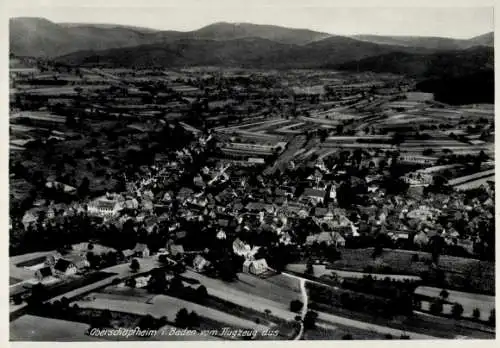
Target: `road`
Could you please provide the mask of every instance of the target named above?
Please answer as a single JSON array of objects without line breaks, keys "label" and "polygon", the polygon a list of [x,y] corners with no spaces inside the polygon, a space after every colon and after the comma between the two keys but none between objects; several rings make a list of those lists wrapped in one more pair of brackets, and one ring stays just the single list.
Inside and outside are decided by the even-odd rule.
[{"label": "road", "polygon": [[302,300],[303,306],[301,312],[301,316],[300,329],[297,335],[294,339],[295,340],[299,340],[302,338],[304,330],[304,321],[308,308],[308,301],[309,301],[307,292],[305,286],[305,281],[304,279],[300,279],[300,285]]},{"label": "road", "polygon": [[268,167],[264,170],[264,174],[267,175],[273,174],[277,169],[283,170],[285,165],[292,160],[295,153],[305,145],[306,141],[306,137],[304,135],[300,135],[294,137],[288,144],[286,150],[280,154],[280,155],[273,165]]}]

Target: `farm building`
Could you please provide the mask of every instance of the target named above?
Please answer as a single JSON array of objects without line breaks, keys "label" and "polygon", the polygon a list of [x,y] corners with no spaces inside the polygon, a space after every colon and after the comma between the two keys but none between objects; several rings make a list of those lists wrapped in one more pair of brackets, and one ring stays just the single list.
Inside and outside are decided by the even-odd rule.
[{"label": "farm building", "polygon": [[183,245],[177,244],[171,244],[169,247],[169,251],[172,256],[175,256],[184,254],[184,250]]},{"label": "farm building", "polygon": [[194,268],[196,272],[201,272],[205,270],[210,264],[210,262],[200,255],[196,255],[196,256],[193,261],[193,268]]},{"label": "farm building", "polygon": [[134,256],[143,258],[148,257],[149,257],[150,253],[150,251],[146,244],[141,243],[137,243],[134,249],[133,248]]},{"label": "farm building", "polygon": [[46,266],[46,267],[41,268],[36,271],[35,274],[36,280],[37,278],[40,282],[41,281],[45,278],[52,276],[52,270],[50,267]]},{"label": "farm building", "polygon": [[268,270],[268,265],[266,260],[264,259],[258,259],[260,260],[256,260],[250,261],[251,260],[246,260],[243,265],[243,271],[244,273],[248,273],[256,275],[260,275],[264,273]]},{"label": "farm building", "polygon": [[54,266],[54,273],[59,276],[62,276],[76,274],[77,270],[78,270],[75,264],[69,260],[63,259],[62,258],[58,260]]}]

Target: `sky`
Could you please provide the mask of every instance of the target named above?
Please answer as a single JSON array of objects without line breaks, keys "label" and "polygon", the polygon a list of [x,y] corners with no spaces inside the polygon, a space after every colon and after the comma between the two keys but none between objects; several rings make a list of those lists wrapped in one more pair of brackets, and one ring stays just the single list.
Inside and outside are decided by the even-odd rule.
[{"label": "sky", "polygon": [[[297,28],[303,28],[341,35],[369,34],[390,35],[433,36],[461,38],[468,38],[486,33],[494,30],[493,7],[489,1],[475,0],[461,0],[447,1],[441,0],[399,1],[378,0],[364,1],[372,7],[368,7],[358,0],[343,1],[331,0],[286,0],[231,0],[133,0],[88,0],[84,1],[66,0],[18,0],[9,2],[9,17],[42,17],[57,23],[64,22],[121,24],[163,30],[174,30],[185,31],[194,30],[215,22],[248,22],[258,24],[269,24]],[[418,3],[420,7],[414,7]]]}]

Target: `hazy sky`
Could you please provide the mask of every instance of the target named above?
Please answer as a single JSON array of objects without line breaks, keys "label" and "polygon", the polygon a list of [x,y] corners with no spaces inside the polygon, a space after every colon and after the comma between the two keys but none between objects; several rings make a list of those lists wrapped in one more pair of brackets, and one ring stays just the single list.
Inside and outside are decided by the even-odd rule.
[{"label": "hazy sky", "polygon": [[[259,24],[270,24],[298,28],[304,28],[342,35],[365,34],[434,36],[468,38],[494,30],[493,9],[489,1],[472,0],[396,1],[381,1],[377,0],[363,1],[373,7],[363,7],[363,2],[356,0],[344,1],[296,0],[231,0],[144,0],[140,1],[116,0],[87,0],[83,1],[65,0],[18,0],[9,2],[9,17],[25,16],[34,17],[43,17],[55,22],[108,23],[138,26],[164,30],[168,29],[185,31],[197,29],[214,22],[249,22]],[[390,7],[391,3],[399,7]],[[423,7],[415,7],[417,3]]]}]

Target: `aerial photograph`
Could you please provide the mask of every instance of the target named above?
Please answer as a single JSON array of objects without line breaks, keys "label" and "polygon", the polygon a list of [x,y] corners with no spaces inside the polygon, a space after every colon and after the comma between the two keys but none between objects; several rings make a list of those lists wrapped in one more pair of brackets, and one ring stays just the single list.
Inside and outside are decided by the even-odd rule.
[{"label": "aerial photograph", "polygon": [[137,7],[82,7],[56,0],[33,6],[13,3],[9,11],[9,341],[83,341],[92,342],[147,341],[440,340],[495,339],[495,279],[494,34],[493,7],[336,8],[283,5],[258,8],[263,1],[222,8],[223,0],[205,4],[192,0],[179,1],[177,6]]}]

